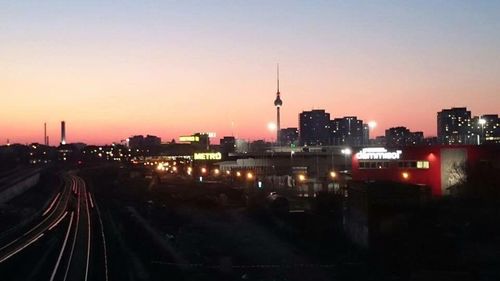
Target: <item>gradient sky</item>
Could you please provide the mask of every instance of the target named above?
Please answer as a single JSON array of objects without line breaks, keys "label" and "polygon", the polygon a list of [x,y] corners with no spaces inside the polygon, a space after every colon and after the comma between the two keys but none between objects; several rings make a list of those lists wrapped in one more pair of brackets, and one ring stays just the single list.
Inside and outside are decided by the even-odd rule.
[{"label": "gradient sky", "polygon": [[299,111],[324,108],[334,117],[355,115],[365,120],[375,120],[379,123],[374,135],[381,135],[387,127],[401,125],[435,136],[437,110],[454,106],[467,106],[475,115],[500,112],[500,1],[207,1],[92,1],[0,1],[0,142],[43,142],[43,122],[47,122],[52,145],[59,141],[59,120],[66,120],[68,141],[102,144],[120,140],[134,134],[155,134],[167,139],[198,131],[216,131],[219,136],[232,134],[245,139],[272,138],[265,124],[274,120],[275,68],[278,61],[281,69],[282,127],[297,125]]}]

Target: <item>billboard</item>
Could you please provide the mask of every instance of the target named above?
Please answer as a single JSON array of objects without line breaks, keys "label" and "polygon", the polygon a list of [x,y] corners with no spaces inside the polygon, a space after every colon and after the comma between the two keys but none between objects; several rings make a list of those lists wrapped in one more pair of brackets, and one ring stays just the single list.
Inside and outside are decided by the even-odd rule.
[{"label": "billboard", "polygon": [[386,150],[388,149],[375,147],[373,148],[364,148],[356,154],[356,158],[361,160],[378,159],[390,160],[393,159],[400,159],[402,152],[401,150],[391,151]]},{"label": "billboard", "polygon": [[459,184],[463,183],[466,179],[465,163],[467,159],[467,153],[466,149],[460,148],[447,148],[441,150],[441,182],[442,194],[449,194],[451,188]]},{"label": "billboard", "polygon": [[180,142],[198,142],[200,141],[199,136],[195,136],[192,135],[188,136],[180,136],[179,139]]}]

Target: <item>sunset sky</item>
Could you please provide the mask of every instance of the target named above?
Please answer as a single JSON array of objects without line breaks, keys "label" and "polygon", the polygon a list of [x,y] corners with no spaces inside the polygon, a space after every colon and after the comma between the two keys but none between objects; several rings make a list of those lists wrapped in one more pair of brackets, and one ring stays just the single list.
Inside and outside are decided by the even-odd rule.
[{"label": "sunset sky", "polygon": [[244,139],[273,138],[265,125],[275,119],[276,63],[280,64],[281,75],[280,84],[283,102],[282,127],[297,127],[299,111],[324,108],[334,117],[354,115],[364,120],[377,120],[378,126],[371,136],[383,134],[386,128],[401,125],[430,136],[436,134],[436,111],[455,106],[466,106],[476,115],[500,112],[500,1],[207,1],[45,1],[0,1],[0,142],[43,142],[43,123],[47,122],[52,145],[59,141],[59,121],[66,120],[68,141],[102,144],[120,140],[135,134],[155,134],[166,140],[199,131],[215,131],[220,136],[233,134]]}]

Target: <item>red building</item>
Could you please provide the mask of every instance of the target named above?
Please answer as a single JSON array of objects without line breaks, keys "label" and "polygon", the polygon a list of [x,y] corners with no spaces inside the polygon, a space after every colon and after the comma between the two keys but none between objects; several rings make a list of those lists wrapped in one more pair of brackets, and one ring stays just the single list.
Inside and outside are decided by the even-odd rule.
[{"label": "red building", "polygon": [[352,174],[353,180],[360,181],[388,181],[408,183],[429,186],[433,196],[439,196],[448,194],[451,187],[466,179],[465,167],[472,167],[476,166],[482,162],[492,163],[494,165],[498,165],[500,154],[500,146],[483,146],[461,145],[459,146],[423,146],[407,147],[399,149],[371,148],[364,148],[353,154],[352,161]]}]

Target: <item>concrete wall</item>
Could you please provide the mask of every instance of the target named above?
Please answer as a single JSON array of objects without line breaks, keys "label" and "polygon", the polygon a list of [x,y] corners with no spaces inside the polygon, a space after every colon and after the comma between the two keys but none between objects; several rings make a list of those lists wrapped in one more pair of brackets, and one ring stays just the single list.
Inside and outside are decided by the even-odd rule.
[{"label": "concrete wall", "polygon": [[29,174],[23,178],[19,178],[18,180],[3,187],[0,192],[0,204],[5,203],[17,196],[23,193],[38,183],[40,178],[40,172],[39,170]]}]

